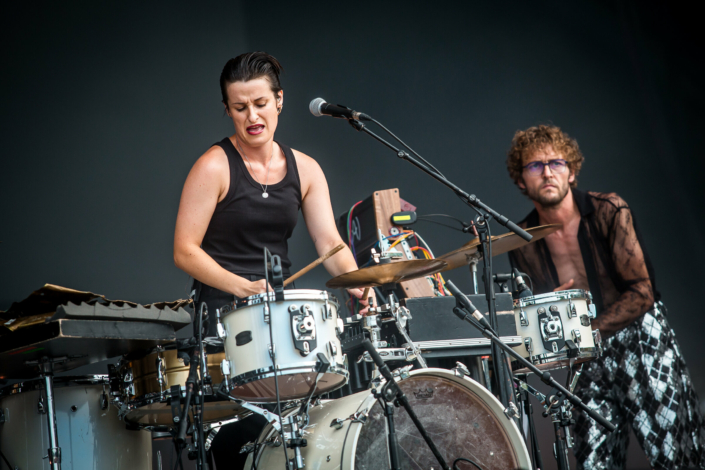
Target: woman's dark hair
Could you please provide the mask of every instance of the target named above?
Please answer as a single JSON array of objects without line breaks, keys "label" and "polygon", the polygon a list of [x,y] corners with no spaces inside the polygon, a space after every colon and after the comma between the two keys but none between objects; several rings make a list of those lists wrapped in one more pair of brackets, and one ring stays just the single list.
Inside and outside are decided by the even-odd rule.
[{"label": "woman's dark hair", "polygon": [[220,85],[223,103],[228,106],[227,86],[232,83],[239,81],[245,82],[251,80],[266,77],[270,84],[271,89],[275,95],[282,90],[279,79],[279,75],[284,71],[282,67],[275,57],[261,51],[257,51],[242,54],[228,61],[223,69],[220,78]]}]

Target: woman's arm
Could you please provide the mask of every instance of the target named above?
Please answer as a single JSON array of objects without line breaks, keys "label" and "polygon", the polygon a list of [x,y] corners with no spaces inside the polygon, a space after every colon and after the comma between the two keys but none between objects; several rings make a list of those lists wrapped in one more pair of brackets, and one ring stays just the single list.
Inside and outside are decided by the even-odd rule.
[{"label": "woman's arm", "polygon": [[201,248],[202,241],[218,202],[224,198],[229,188],[229,167],[227,157],[220,147],[214,146],[198,159],[188,175],[182,192],[176,224],[174,239],[174,259],[176,266],[203,283],[226,292],[232,293],[238,297],[245,297],[263,292],[265,288],[264,281],[251,282],[224,269]]},{"label": "woman's arm", "polygon": [[[331,204],[328,185],[322,170],[316,161],[298,151],[294,151],[301,181],[302,199],[302,212],[310,235],[320,257],[338,245],[344,243],[337,230]],[[333,277],[358,269],[356,262],[348,246],[322,264]],[[347,289],[351,294],[360,299],[363,293],[363,289]],[[366,308],[359,313],[365,314],[367,311],[368,299],[361,299],[361,302]],[[374,296],[374,291],[370,291],[370,296]]]}]

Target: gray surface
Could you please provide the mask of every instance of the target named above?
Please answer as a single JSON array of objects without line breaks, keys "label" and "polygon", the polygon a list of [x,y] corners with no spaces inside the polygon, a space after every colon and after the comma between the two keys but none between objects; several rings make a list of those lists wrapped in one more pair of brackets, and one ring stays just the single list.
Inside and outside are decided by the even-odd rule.
[{"label": "gray surface", "polygon": [[[365,5],[322,2],[250,4],[230,1],[206,4],[51,2],[12,4],[1,19],[6,53],[0,78],[3,182],[0,186],[0,311],[47,282],[145,303],[185,297],[189,278],[172,265],[173,227],[182,184],[193,162],[210,145],[232,131],[219,101],[218,76],[226,60],[249,49],[267,50],[284,63],[285,104],[276,138],[318,159],[326,174],[336,215],[376,190],[398,187],[402,197],[419,206],[419,213],[445,212],[468,220],[471,213],[440,186],[340,120],[310,115],[307,103],[318,96],[376,116],[459,184],[511,218],[519,219],[532,208],[508,179],[503,161],[514,130],[543,122],[554,122],[577,138],[586,156],[580,188],[620,193],[636,212],[675,329],[701,395],[705,393],[704,316],[698,315],[704,258],[703,177],[703,63],[692,7],[630,2],[433,4],[421,2],[388,2]],[[419,221],[417,228],[437,254],[448,252],[468,240],[462,234]],[[317,258],[306,230],[300,225],[289,244],[294,269]],[[321,288],[329,276],[319,267],[296,283],[299,288]],[[470,276],[460,270],[445,276],[467,291]],[[494,264],[497,270],[507,270],[505,256]],[[495,235],[505,231],[494,223]]]}]

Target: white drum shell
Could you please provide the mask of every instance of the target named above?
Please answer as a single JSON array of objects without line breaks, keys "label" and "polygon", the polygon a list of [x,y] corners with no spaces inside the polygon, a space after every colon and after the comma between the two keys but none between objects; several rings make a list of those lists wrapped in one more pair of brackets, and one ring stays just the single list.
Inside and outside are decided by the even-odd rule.
[{"label": "white drum shell", "polygon": [[[150,432],[127,430],[124,422],[118,418],[117,408],[110,406],[106,410],[101,409],[101,397],[104,387],[100,384],[81,384],[77,382],[62,384],[60,378],[55,380],[54,392],[59,444],[62,458],[61,470],[103,470],[107,469],[152,470],[152,441]],[[22,470],[50,470],[48,459],[43,459],[49,447],[47,415],[38,412],[38,403],[40,396],[46,397],[44,390],[36,389],[0,397],[0,405],[5,415],[5,422],[0,425],[0,447],[10,463]]]},{"label": "white drum shell", "polygon": [[[272,320],[272,334],[276,351],[281,399],[301,398],[307,394],[298,393],[286,396],[286,391],[292,387],[301,388],[303,379],[310,383],[304,389],[313,384],[314,372],[318,353],[323,353],[330,362],[329,374],[321,382],[320,392],[329,392],[345,384],[348,376],[345,357],[336,330],[338,323],[338,303],[325,291],[297,289],[284,290],[285,301],[275,302],[272,293],[269,305],[271,310],[269,316]],[[233,384],[245,387],[250,383],[273,376],[272,360],[269,353],[271,343],[269,325],[265,320],[264,294],[247,298],[247,305],[240,306],[220,317],[227,334],[224,344],[226,358],[230,364],[230,379]],[[304,356],[295,348],[289,306],[303,307],[306,303],[312,310],[316,332],[316,347]],[[254,402],[276,402],[276,396],[268,390],[253,384],[246,394],[238,393],[237,388],[230,394]],[[238,346],[236,342],[236,334],[250,330],[252,339],[246,344]],[[339,383],[325,389],[325,382],[332,379]],[[253,389],[258,396],[250,395]]]},{"label": "white drum shell", "polygon": [[[354,470],[356,466],[355,458],[363,424],[349,419],[344,421],[340,429],[329,426],[334,419],[345,419],[357,412],[367,412],[377,403],[370,391],[363,391],[356,394],[325,402],[310,409],[310,425],[306,430],[307,447],[300,448],[306,467],[315,470]],[[413,371],[408,375],[413,376],[439,377],[460,384],[478,397],[499,420],[520,468],[529,469],[531,464],[529,455],[520,432],[514,421],[506,417],[502,404],[488,391],[478,383],[467,377],[456,377],[451,370],[428,368]],[[262,446],[258,455],[257,468],[283,468],[284,463],[282,447]],[[390,465],[386,449],[375,447],[364,451],[379,453],[378,469],[388,469]],[[259,437],[258,443],[279,436],[269,424]],[[250,468],[254,454],[249,455],[245,468]],[[289,457],[294,458],[293,450],[288,449]],[[288,412],[289,415],[299,410],[297,408]],[[397,428],[397,433],[404,431]]]},{"label": "white drum shell", "polygon": [[[548,313],[550,306],[557,306],[558,311],[552,315],[558,315],[562,323],[564,340],[573,339],[572,331],[577,331],[580,335],[580,355],[575,359],[577,363],[594,358],[599,356],[600,347],[595,344],[591,327],[589,321],[587,326],[581,323],[581,317],[586,316],[589,320],[595,317],[594,313],[589,307],[592,303],[591,293],[578,289],[554,292],[515,300],[515,306],[514,311],[517,334],[522,337],[522,344],[513,348],[518,353],[543,370],[564,367],[568,365],[567,351],[565,347],[556,353],[544,347],[537,311],[543,306]],[[522,310],[528,321],[528,326],[522,326],[520,317]],[[524,344],[527,337],[531,340],[532,350],[531,355]],[[569,305],[575,308],[576,316],[571,316],[568,312]]]}]

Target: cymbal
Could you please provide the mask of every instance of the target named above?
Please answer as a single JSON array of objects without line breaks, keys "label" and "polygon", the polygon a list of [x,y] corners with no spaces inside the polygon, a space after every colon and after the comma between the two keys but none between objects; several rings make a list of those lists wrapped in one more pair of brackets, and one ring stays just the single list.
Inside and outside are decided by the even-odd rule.
[{"label": "cymbal", "polygon": [[395,283],[413,279],[437,273],[447,266],[446,262],[441,260],[427,259],[419,259],[417,260],[411,260],[392,262],[384,264],[377,264],[340,275],[328,281],[325,285],[329,288],[362,288],[379,286],[390,283]]},{"label": "cymbal", "polygon": [[[533,236],[531,242],[527,242],[513,232],[491,237],[492,243],[492,257],[497,256],[508,252],[539,240],[561,228],[563,224],[552,224],[525,229],[526,231]],[[480,242],[477,237],[460,248],[436,258],[447,262],[447,267],[443,268],[442,272],[468,265],[473,256],[477,253]]]}]

